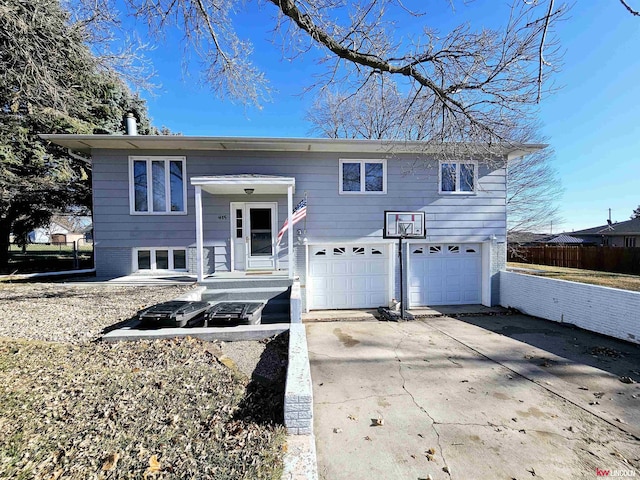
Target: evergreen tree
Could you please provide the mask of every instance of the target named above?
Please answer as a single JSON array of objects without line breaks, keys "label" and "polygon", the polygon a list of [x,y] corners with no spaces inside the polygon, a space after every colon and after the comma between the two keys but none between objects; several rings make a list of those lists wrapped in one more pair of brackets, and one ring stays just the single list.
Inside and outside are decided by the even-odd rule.
[{"label": "evergreen tree", "polygon": [[139,123],[139,134],[157,133],[148,120],[145,102],[131,92],[117,75],[101,68],[84,40],[83,25],[70,23],[69,13],[61,7],[59,0],[41,0],[34,2],[15,0],[0,0],[0,71],[4,73],[0,77],[0,270],[7,268],[10,231],[22,239],[32,229],[47,223],[53,213],[70,209],[87,212],[91,209],[90,166],[64,149],[39,139],[38,133],[73,133],[80,134],[124,132],[124,117],[127,112],[133,112]]}]

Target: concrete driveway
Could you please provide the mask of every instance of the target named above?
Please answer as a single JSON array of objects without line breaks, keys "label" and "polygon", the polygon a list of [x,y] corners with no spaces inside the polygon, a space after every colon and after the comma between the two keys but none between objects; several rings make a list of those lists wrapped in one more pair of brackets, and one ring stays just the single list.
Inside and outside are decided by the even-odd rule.
[{"label": "concrete driveway", "polygon": [[619,377],[640,377],[640,347],[519,315],[494,317],[471,317],[461,320],[445,317],[405,323],[369,322],[309,323],[307,329],[314,393],[315,428],[319,476],[323,480],[394,479],[595,479],[608,469],[610,474],[634,472],[640,478],[640,385],[623,383]]}]

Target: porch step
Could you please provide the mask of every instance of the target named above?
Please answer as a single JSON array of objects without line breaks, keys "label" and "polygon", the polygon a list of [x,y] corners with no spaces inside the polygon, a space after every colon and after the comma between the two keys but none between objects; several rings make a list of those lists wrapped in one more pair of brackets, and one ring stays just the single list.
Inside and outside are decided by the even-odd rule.
[{"label": "porch step", "polygon": [[[225,302],[230,301],[240,301],[250,303],[265,303],[263,310],[263,316],[272,314],[276,315],[285,314],[288,316],[290,313],[290,303],[289,299],[269,299],[267,300],[263,299],[249,298],[251,299],[227,300],[221,300]],[[213,305],[220,303],[218,300],[204,300],[209,302]]]},{"label": "porch step", "polygon": [[260,287],[255,287],[251,288],[236,288],[214,289],[207,289],[202,294],[202,300],[210,302],[233,301],[264,301],[279,299],[289,301],[290,293],[289,288],[277,287],[268,288]]},{"label": "porch step", "polygon": [[261,320],[261,324],[266,325],[273,324],[277,324],[290,323],[290,313],[275,313],[265,314],[263,313]]},{"label": "porch step", "polygon": [[198,284],[205,287],[209,290],[232,289],[265,288],[289,288],[292,284],[292,280],[286,277],[258,277],[254,278],[247,277],[243,278],[206,278]]}]

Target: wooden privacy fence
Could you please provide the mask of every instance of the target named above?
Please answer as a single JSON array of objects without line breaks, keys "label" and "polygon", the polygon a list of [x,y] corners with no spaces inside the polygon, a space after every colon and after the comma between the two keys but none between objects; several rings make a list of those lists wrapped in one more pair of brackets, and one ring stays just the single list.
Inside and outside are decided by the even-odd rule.
[{"label": "wooden privacy fence", "polygon": [[533,246],[531,247],[521,247],[509,248],[508,261],[591,270],[632,274],[640,274],[640,248],[589,246]]}]

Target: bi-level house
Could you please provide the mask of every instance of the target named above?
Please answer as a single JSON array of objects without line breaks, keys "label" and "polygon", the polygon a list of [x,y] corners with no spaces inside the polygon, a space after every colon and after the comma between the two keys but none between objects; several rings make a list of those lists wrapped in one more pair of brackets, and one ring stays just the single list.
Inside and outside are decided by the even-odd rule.
[{"label": "bi-level house", "polygon": [[[96,271],[98,276],[170,272],[188,272],[202,279],[225,272],[276,273],[300,280],[304,309],[367,308],[386,304],[399,296],[398,240],[383,237],[384,211],[424,211],[426,236],[404,241],[404,290],[408,307],[450,304],[498,304],[498,273],[506,264],[506,162],[538,149],[541,145],[495,146],[491,162],[470,154],[458,158],[438,155],[422,142],[284,138],[241,138],[115,135],[42,135],[46,139],[71,150],[92,154],[94,235]],[[292,211],[305,198],[308,214],[278,240],[278,234],[285,220],[292,221]]]}]

